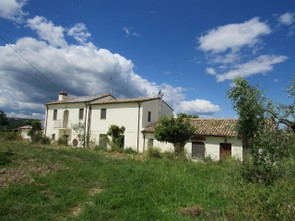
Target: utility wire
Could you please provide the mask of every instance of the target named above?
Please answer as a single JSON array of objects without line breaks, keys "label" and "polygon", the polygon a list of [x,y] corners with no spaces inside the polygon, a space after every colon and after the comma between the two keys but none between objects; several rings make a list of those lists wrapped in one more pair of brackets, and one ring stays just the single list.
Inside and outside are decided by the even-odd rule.
[{"label": "utility wire", "polygon": [[35,70],[37,74],[46,80],[58,91],[60,90],[58,86],[52,81],[47,77],[40,71],[29,61],[21,54],[14,48],[11,45],[1,34],[0,37],[14,52],[23,60],[33,69]]}]

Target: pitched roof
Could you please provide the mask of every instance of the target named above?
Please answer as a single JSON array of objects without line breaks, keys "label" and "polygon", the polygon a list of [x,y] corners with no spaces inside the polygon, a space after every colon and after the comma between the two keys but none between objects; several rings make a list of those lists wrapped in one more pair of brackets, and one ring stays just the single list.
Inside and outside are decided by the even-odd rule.
[{"label": "pitched roof", "polygon": [[86,96],[68,96],[63,100],[59,100],[52,102],[46,104],[56,104],[73,103],[86,102],[90,102],[101,99],[102,98],[109,96],[113,96],[110,94],[98,94],[100,95]]},{"label": "pitched roof", "polygon": [[91,104],[103,104],[108,103],[106,104],[111,103],[128,103],[141,102],[153,100],[159,99],[159,97],[142,97],[140,98],[128,98],[118,99],[107,101],[101,101],[99,100],[91,102]]},{"label": "pitched roof", "polygon": [[[235,125],[237,121],[238,120],[232,119],[213,119],[195,118],[191,118],[190,120],[193,125],[197,128],[197,132],[196,135],[199,136],[206,136],[231,137],[235,137],[237,134],[235,129]],[[158,123],[153,123],[144,129],[143,132],[152,133],[154,132],[155,127]]]}]

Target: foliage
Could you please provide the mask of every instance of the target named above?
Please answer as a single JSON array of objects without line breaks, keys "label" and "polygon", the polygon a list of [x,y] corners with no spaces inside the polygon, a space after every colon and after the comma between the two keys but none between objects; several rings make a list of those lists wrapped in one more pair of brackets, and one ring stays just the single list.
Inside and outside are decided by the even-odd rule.
[{"label": "foliage", "polygon": [[149,149],[148,147],[146,151],[145,149],[145,154],[147,158],[158,158],[158,159],[162,158],[162,156],[160,148],[154,147],[149,147]]},{"label": "foliage", "polygon": [[40,134],[38,134],[38,130],[39,132],[42,128],[40,120],[34,119],[28,119],[30,120],[26,120],[26,125],[28,125],[32,126],[32,128],[28,133],[28,134],[31,138],[32,142],[38,143],[36,142],[40,141]]},{"label": "foliage", "polygon": [[128,148],[124,148],[124,151],[122,151],[126,154],[136,155],[137,154],[137,150],[136,152],[133,148],[129,147]]},{"label": "foliage", "polygon": [[251,157],[249,162],[245,162],[242,174],[247,181],[254,182],[260,182],[266,184],[271,184],[282,175],[282,166],[284,159],[289,156],[289,152],[294,140],[287,136],[286,132],[278,129],[274,125],[268,114],[267,109],[270,103],[259,89],[250,85],[247,81],[241,78],[237,78],[233,80],[235,86],[228,91],[228,97],[232,100],[233,106],[239,115],[237,126],[238,137],[242,139],[244,146],[249,147],[250,149]]},{"label": "foliage", "polygon": [[123,149],[124,145],[124,137],[125,127],[123,126],[120,127],[116,125],[111,125],[108,130],[107,135],[111,136],[112,140],[111,138],[110,146],[111,144],[111,149],[115,151],[121,151]]},{"label": "foliage", "polygon": [[68,144],[68,137],[67,136],[64,136],[60,137],[57,141],[58,145],[62,145],[67,146]]},{"label": "foliage", "polygon": [[196,129],[190,122],[188,118],[184,115],[180,115],[178,118],[170,117],[165,116],[161,118],[159,122],[155,128],[155,138],[160,141],[168,142],[173,144],[175,153],[179,155],[180,154],[184,154],[184,147],[187,142],[196,131]]},{"label": "foliage", "polygon": [[8,119],[5,113],[5,111],[4,113],[1,109],[0,111],[0,130],[4,125],[5,127],[8,123]]},{"label": "foliage", "polygon": [[19,133],[15,131],[4,131],[0,132],[0,141],[7,141],[18,140],[19,138]]}]

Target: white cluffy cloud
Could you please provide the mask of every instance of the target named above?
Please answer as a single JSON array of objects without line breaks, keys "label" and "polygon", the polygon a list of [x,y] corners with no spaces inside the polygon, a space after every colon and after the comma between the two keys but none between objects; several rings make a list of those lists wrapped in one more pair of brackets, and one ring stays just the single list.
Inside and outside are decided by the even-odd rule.
[{"label": "white cluffy cloud", "polygon": [[27,22],[27,26],[31,28],[32,30],[36,31],[40,38],[43,40],[47,41],[51,46],[58,47],[63,47],[67,46],[67,43],[64,38],[64,33],[65,29],[61,26],[55,26],[52,22],[47,20],[45,17],[40,16],[36,16],[32,19],[28,19]]},{"label": "white cluffy cloud", "polygon": [[231,49],[232,51],[236,51],[245,46],[254,46],[258,41],[258,37],[269,34],[271,31],[267,24],[259,21],[259,18],[256,17],[252,19],[243,23],[235,24],[230,24],[218,27],[214,29],[208,31],[206,35],[202,36],[198,39],[199,43],[199,48],[206,52],[210,52],[217,53],[226,51],[227,49]]},{"label": "white cluffy cloud", "polygon": [[242,76],[240,77],[245,77],[257,74],[264,74],[273,70],[273,66],[276,64],[286,61],[289,58],[286,56],[282,56],[266,55],[262,55],[252,60],[251,60],[243,64],[239,64],[235,66],[232,70],[223,74],[217,76],[217,81],[220,82],[226,80],[231,80],[237,77]]},{"label": "white cluffy cloud", "polygon": [[4,18],[5,19],[11,20],[18,23],[24,22],[23,21],[24,16],[28,15],[28,13],[23,11],[22,8],[25,4],[26,4],[27,0],[1,0],[0,3],[0,17]]},{"label": "white cluffy cloud", "polygon": [[295,19],[294,20],[294,15],[295,13],[285,12],[287,13],[282,14],[278,19],[281,24],[285,25],[289,26],[287,25],[291,25],[293,24]]},{"label": "white cluffy cloud", "polygon": [[78,43],[83,44],[87,43],[89,37],[91,37],[91,35],[88,31],[84,23],[79,23],[75,25],[68,30],[68,35],[73,37]]},{"label": "white cluffy cloud", "polygon": [[[185,112],[191,114],[211,114],[220,110],[218,106],[213,104],[209,101],[201,100],[186,101],[184,93],[185,89],[180,87],[174,87],[168,84],[159,84],[143,78],[138,74],[134,72],[134,64],[123,56],[112,52],[106,49],[98,48],[92,43],[84,44],[89,37],[86,27],[82,24],[78,24],[69,29],[60,26],[56,26],[50,21],[43,17],[37,16],[27,21],[27,26],[36,31],[39,36],[39,39],[28,37],[19,38],[15,44],[0,46],[0,73],[1,77],[0,88],[0,109],[5,108],[8,113],[27,115],[32,112],[41,114],[44,113],[44,104],[57,99],[58,91],[63,90],[72,95],[91,95],[112,92],[115,97],[133,97],[156,96],[159,90],[163,91],[165,101],[174,108],[176,113],[181,112]],[[79,45],[69,44],[64,37],[65,32],[75,38],[83,44]],[[36,72],[28,63],[15,54],[11,47],[12,47],[28,61],[41,72]]]},{"label": "white cluffy cloud", "polygon": [[[286,61],[289,57],[282,55],[274,55],[260,54],[264,44],[262,40],[263,36],[271,34],[272,32],[271,28],[264,22],[260,21],[257,17],[251,19],[242,23],[228,24],[210,30],[204,35],[198,38],[199,47],[198,48],[206,53],[206,57],[211,67],[206,67],[206,72],[216,77],[217,82],[221,82],[227,80],[231,80],[238,76],[243,77],[259,74],[265,74],[272,71],[275,65]],[[286,13],[280,17],[281,23],[290,24],[293,19],[290,13]]]}]

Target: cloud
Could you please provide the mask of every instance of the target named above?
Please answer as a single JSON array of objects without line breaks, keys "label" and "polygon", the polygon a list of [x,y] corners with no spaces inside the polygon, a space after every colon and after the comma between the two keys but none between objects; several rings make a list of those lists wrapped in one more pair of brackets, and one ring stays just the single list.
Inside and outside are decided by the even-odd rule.
[{"label": "cloud", "polygon": [[214,68],[206,68],[206,72],[211,75],[216,75],[216,72]]},{"label": "cloud", "polygon": [[68,29],[68,35],[73,37],[78,43],[83,44],[87,43],[89,37],[91,37],[91,35],[88,31],[84,23],[79,23]]},{"label": "cloud", "polygon": [[126,39],[127,38],[131,36],[136,37],[140,37],[141,35],[140,34],[136,32],[132,32],[132,30],[126,27],[123,27],[122,30],[124,31]]},{"label": "cloud", "polygon": [[270,34],[271,30],[268,25],[263,22],[259,22],[259,18],[255,17],[250,20],[243,23],[233,24],[229,24],[222,26],[216,28],[208,31],[207,34],[198,38],[199,48],[206,52],[210,52],[217,53],[224,52],[229,49],[233,51],[236,51],[245,46],[254,46],[258,41],[259,37]]},{"label": "cloud", "polygon": [[[0,46],[0,73],[1,77],[0,88],[0,109],[6,108],[9,113],[19,113],[27,116],[31,112],[40,114],[40,116],[45,113],[44,104],[57,99],[58,93],[61,90],[67,91],[71,95],[91,95],[112,92],[114,96],[119,98],[128,97],[133,97],[156,96],[159,90],[163,91],[165,101],[174,108],[176,113],[179,111],[183,112],[187,110],[191,112],[193,111],[202,112],[202,114],[210,114],[219,110],[207,100],[207,107],[200,108],[198,102],[186,102],[184,93],[185,89],[178,87],[174,87],[168,84],[158,84],[143,78],[134,72],[134,64],[123,56],[112,52],[106,49],[98,48],[92,44],[78,45],[73,45],[67,44],[67,47],[58,47],[60,44],[49,45],[45,40],[40,40],[30,37],[23,37],[11,46],[34,65],[39,70],[42,75],[33,70],[30,66],[14,53],[8,45]],[[190,110],[186,107],[190,103]]]},{"label": "cloud", "polygon": [[28,13],[23,11],[22,8],[27,2],[27,0],[1,0],[0,3],[0,17],[4,18],[5,19],[11,20],[15,22],[19,23],[23,22],[25,16],[29,14]]},{"label": "cloud", "polygon": [[197,100],[187,101],[181,101],[176,109],[176,112],[181,113],[195,114],[197,115],[205,113],[208,115],[212,114],[216,112],[220,111],[220,107],[217,105],[212,104],[210,101],[199,99],[195,99]]},{"label": "cloud", "polygon": [[59,26],[55,26],[52,22],[47,20],[45,17],[40,16],[36,16],[32,19],[28,19],[27,22],[27,26],[31,28],[32,30],[36,31],[40,38],[40,39],[44,40],[49,44],[55,47],[63,47],[67,46],[67,43],[64,38],[64,33],[65,29],[63,27]]},{"label": "cloud", "polygon": [[220,82],[226,80],[231,80],[238,76],[245,77],[257,74],[263,74],[272,71],[274,65],[285,61],[289,58],[288,57],[283,55],[279,56],[271,55],[260,55],[260,56],[254,59],[242,64],[236,65],[234,69],[230,70],[230,71],[220,75],[217,75],[217,81]]},{"label": "cloud", "polygon": [[278,20],[279,22],[284,25],[289,26],[287,25],[292,25],[294,22],[294,13],[287,12],[283,14],[278,18]]}]

